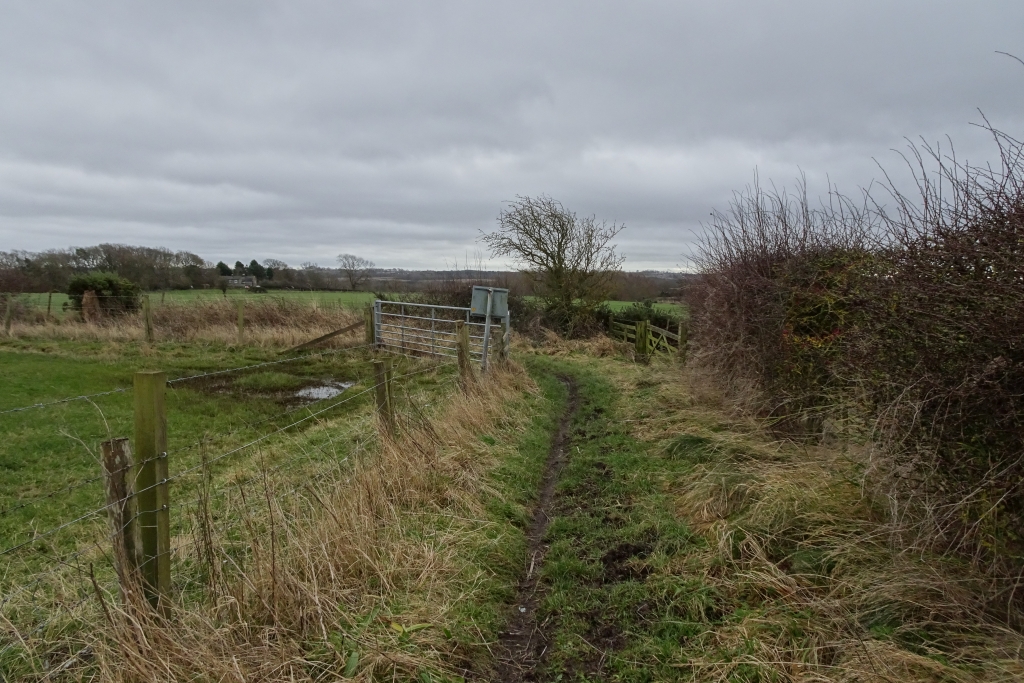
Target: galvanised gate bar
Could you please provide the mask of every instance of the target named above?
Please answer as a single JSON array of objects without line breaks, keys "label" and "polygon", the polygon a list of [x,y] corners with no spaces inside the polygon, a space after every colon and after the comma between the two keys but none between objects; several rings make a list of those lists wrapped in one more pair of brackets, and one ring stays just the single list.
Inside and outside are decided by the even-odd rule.
[{"label": "galvanised gate bar", "polygon": [[456,358],[458,353],[458,332],[460,325],[468,328],[470,358],[478,362],[485,372],[493,355],[506,352],[509,341],[510,319],[507,306],[507,289],[474,286],[474,307],[460,307],[379,300],[375,300],[373,311],[374,343],[380,348],[408,355],[429,355]]}]

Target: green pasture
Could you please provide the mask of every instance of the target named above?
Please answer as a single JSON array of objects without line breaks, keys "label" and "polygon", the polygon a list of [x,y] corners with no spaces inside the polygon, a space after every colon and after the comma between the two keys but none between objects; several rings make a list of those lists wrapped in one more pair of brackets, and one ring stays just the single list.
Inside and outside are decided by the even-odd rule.
[{"label": "green pasture", "polygon": [[[657,312],[675,316],[684,316],[686,312],[686,308],[681,304],[665,302],[659,302],[654,304],[654,308]],[[619,312],[634,305],[637,302],[629,301],[618,301],[610,300],[605,303],[613,312]]]},{"label": "green pasture", "polygon": [[[44,532],[104,505],[98,445],[110,437],[133,436],[132,374],[141,369],[162,369],[170,379],[282,359],[274,350],[198,344],[161,343],[150,348],[134,343],[7,340],[0,342],[0,363],[3,379],[0,406],[0,552],[31,540],[27,547],[0,557],[4,578],[0,580],[0,595],[11,580],[52,566],[54,561],[103,536],[105,517],[98,515],[56,534],[41,536]],[[169,385],[166,395],[170,473],[174,474],[199,465],[203,450],[210,459],[308,416],[305,422],[217,462],[212,469],[213,488],[276,463],[283,454],[303,453],[302,461],[282,471],[289,477],[304,477],[323,463],[343,458],[360,442],[375,435],[368,416],[373,392],[358,393],[372,384],[372,368],[366,350],[333,350],[327,353],[236,373],[228,373]],[[402,395],[436,391],[452,371],[447,366],[400,380]],[[297,389],[343,382],[355,385],[336,397],[314,403],[296,396]],[[171,486],[172,503],[195,499],[199,478],[192,475]],[[118,389],[126,391],[12,412],[3,412],[15,408]],[[394,372],[397,376],[428,365],[400,358]],[[333,437],[316,428],[328,419],[338,428]],[[184,510],[172,514],[172,526],[188,522]],[[351,397],[355,397],[317,416],[311,414]],[[352,431],[352,441],[339,440],[337,434]]]}]

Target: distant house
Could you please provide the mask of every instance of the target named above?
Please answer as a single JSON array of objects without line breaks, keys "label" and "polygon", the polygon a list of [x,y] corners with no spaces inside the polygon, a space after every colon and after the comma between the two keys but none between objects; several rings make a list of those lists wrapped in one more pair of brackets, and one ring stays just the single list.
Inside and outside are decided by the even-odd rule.
[{"label": "distant house", "polygon": [[223,277],[222,280],[226,282],[229,288],[250,288],[258,286],[258,279],[254,276],[247,275],[243,276],[237,276],[233,275]]}]

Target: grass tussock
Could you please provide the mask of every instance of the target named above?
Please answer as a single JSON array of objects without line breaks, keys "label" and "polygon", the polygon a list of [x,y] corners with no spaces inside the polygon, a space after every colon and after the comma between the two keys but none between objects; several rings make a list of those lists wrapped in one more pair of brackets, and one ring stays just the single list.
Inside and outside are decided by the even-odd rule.
[{"label": "grass tussock", "polygon": [[[473,385],[470,394],[459,392],[430,419],[427,407],[410,402],[398,439],[385,438],[353,465],[308,486],[292,505],[256,489],[256,505],[237,510],[242,525],[227,535],[210,528],[189,551],[196,564],[196,598],[181,600],[166,622],[144,609],[106,605],[106,623],[91,649],[100,681],[170,680],[245,680],[274,681],[401,678],[459,675],[459,663],[469,663],[487,654],[479,631],[467,630],[474,621],[452,615],[486,588],[489,579],[476,560],[500,551],[507,539],[489,534],[481,505],[490,492],[485,474],[496,460],[495,443],[514,441],[521,422],[507,410],[507,402],[534,390],[525,373],[513,366],[492,372],[488,382]],[[495,435],[481,441],[480,433]]]},{"label": "grass tussock", "polygon": [[676,559],[669,572],[698,580],[714,598],[705,614],[706,630],[687,646],[690,671],[700,681],[943,681],[1020,680],[1024,675],[1020,653],[1024,647],[1024,616],[1008,598],[1016,585],[999,581],[981,568],[954,556],[907,548],[893,536],[887,511],[865,496],[862,477],[869,449],[846,444],[803,446],[773,440],[755,421],[732,417],[722,407],[721,396],[707,395],[703,382],[679,382],[648,371],[639,381],[654,385],[659,401],[675,408],[667,419],[637,415],[641,435],[662,444],[663,457],[687,460],[691,466],[686,476],[671,483],[677,511],[706,542]]}]

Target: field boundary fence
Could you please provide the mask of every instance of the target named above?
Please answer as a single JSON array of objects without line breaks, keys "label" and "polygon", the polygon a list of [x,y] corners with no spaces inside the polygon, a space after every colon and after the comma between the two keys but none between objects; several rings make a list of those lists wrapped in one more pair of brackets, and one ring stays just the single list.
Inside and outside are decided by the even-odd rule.
[{"label": "field boundary fence", "polygon": [[[386,331],[378,337],[376,324],[367,333],[370,343],[238,367],[170,378],[163,372],[136,372],[133,386],[11,409],[5,412],[28,410],[117,392],[131,392],[134,412],[134,435],[103,440],[98,475],[73,482],[0,510],[0,516],[97,481],[103,482],[103,504],[48,529],[34,530],[30,539],[0,549],[0,557],[10,561],[43,543],[56,548],[57,535],[92,519],[86,531],[78,531],[71,553],[59,553],[43,570],[29,574],[0,597],[0,682],[19,675],[10,657],[32,659],[36,648],[61,637],[65,616],[69,621],[90,600],[119,599],[126,604],[135,599],[167,617],[173,597],[172,557],[183,558],[184,548],[205,542],[195,521],[186,529],[184,517],[172,528],[171,510],[178,510],[185,516],[190,506],[209,507],[211,499],[261,479],[265,486],[269,473],[288,472],[290,492],[296,493],[349,460],[331,455],[331,437],[322,418],[337,407],[371,394],[376,433],[391,439],[399,428],[394,387],[399,380],[457,365],[463,385],[474,376],[475,363],[486,358],[488,325],[466,321],[460,309],[454,321],[450,312],[440,325],[458,325],[455,335],[439,335],[432,353],[420,353],[412,346],[394,345]],[[305,414],[209,457],[202,449],[200,462],[171,473],[171,454],[203,445],[203,441],[169,451],[164,397],[169,389],[208,377],[371,347],[375,350],[433,357],[437,362],[397,375],[389,355],[373,357],[371,380],[300,408],[290,408],[261,422],[301,410]],[[210,489],[211,466],[241,452],[260,448],[276,435],[306,439],[285,460],[246,478],[225,480],[220,488]],[[65,670],[90,650],[88,644],[51,665],[47,676]],[[174,501],[173,486],[199,489],[199,498]],[[497,323],[500,355],[507,353],[507,321]],[[380,329],[389,330],[388,315],[375,308],[368,311],[371,322],[381,321]],[[92,568],[97,560],[102,564],[104,584],[102,591]],[[76,572],[81,586],[68,592],[68,578]],[[297,468],[297,461],[308,459],[316,474]],[[98,532],[98,521],[105,517],[104,531]],[[302,424],[315,425],[314,429],[296,430]]]},{"label": "field boundary fence", "polygon": [[613,317],[609,321],[609,334],[614,338],[627,343],[633,344],[637,354],[641,356],[648,357],[656,353],[678,354],[684,358],[687,350],[687,328],[685,322],[680,321],[676,332],[655,326],[646,320],[636,321],[617,321]]},{"label": "field boundary fence", "polygon": [[185,309],[195,304],[210,305],[227,305],[237,308],[237,323],[240,337],[242,330],[249,322],[246,309],[260,311],[277,306],[287,310],[307,307],[327,316],[344,312],[355,313],[368,304],[365,300],[347,301],[335,297],[350,292],[323,292],[321,296],[294,296],[292,289],[282,293],[234,294],[227,296],[216,290],[201,290],[205,292],[188,298],[167,294],[175,290],[142,291],[136,295],[107,295],[90,291],[81,296],[79,305],[74,302],[72,295],[57,291],[30,293],[0,292],[0,316],[3,320],[3,331],[7,337],[13,336],[14,323],[31,325],[77,323],[102,323],[120,320],[131,320],[141,322],[146,341],[152,342],[160,331],[156,323],[166,324],[166,320],[160,321],[160,311],[168,307]]}]

